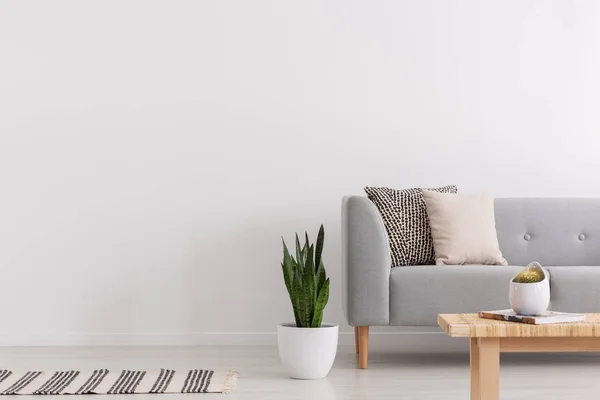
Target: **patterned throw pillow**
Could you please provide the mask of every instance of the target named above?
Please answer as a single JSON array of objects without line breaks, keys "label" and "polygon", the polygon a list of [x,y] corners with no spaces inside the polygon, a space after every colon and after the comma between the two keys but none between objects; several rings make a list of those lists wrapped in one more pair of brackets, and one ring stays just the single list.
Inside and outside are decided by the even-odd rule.
[{"label": "patterned throw pillow", "polygon": [[[389,238],[392,262],[392,267],[414,265],[435,265],[435,256],[426,205],[422,192],[420,188],[414,188],[399,190],[383,187],[364,187],[368,197],[376,206],[381,214]],[[454,184],[438,188],[425,189],[442,193],[457,193],[457,188]]]}]

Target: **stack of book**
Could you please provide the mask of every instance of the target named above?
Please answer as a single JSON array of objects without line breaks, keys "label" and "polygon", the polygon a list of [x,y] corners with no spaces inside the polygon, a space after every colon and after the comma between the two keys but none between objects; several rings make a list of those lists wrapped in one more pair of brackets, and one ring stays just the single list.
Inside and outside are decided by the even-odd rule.
[{"label": "stack of book", "polygon": [[479,317],[482,318],[506,321],[517,322],[535,325],[539,325],[559,323],[570,323],[574,322],[585,321],[585,314],[568,313],[549,311],[547,311],[540,315],[534,316],[528,316],[516,314],[512,309],[505,309],[507,310],[485,311],[479,312]]}]

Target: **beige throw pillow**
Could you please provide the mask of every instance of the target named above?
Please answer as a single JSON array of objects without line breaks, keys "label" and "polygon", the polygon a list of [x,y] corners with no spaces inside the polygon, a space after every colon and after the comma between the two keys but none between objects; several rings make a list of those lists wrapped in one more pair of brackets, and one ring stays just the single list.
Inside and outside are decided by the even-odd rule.
[{"label": "beige throw pillow", "polygon": [[500,250],[495,226],[494,203],[493,197],[486,195],[469,195],[449,194],[423,190],[423,194],[427,207],[427,211],[430,223],[436,261],[436,265],[482,264],[489,265],[507,265],[507,261],[503,258]]}]

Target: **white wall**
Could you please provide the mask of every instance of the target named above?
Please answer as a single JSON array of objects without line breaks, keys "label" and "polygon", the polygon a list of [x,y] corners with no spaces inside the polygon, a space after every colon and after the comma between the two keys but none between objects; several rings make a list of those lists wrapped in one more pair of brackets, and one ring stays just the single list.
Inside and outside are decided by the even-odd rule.
[{"label": "white wall", "polygon": [[280,274],[281,234],[291,241],[293,232],[308,229],[313,236],[322,221],[327,229],[325,261],[334,286],[325,320],[343,323],[340,294],[340,200],[343,194],[360,193],[364,185],[425,186],[456,183],[463,192],[491,191],[499,196],[600,196],[598,180],[600,136],[600,3],[588,1],[333,1],[150,1],[146,0],[52,1],[13,0],[0,3],[0,335],[0,344],[165,342],[180,343],[259,341],[267,333],[292,316]]}]

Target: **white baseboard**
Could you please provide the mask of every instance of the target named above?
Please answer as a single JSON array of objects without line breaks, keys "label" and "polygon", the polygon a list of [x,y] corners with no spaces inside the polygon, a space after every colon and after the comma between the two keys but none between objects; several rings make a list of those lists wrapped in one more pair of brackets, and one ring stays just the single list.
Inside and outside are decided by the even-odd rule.
[{"label": "white baseboard", "polygon": [[[208,333],[110,333],[34,334],[0,334],[0,346],[146,346],[275,346],[277,342],[277,337],[275,332],[253,333],[243,333],[212,332]],[[468,347],[467,341],[450,338],[441,332],[371,332],[369,343],[370,349],[392,349],[396,351],[419,352],[435,351],[442,352],[466,351]],[[354,334],[350,332],[341,332],[339,338],[339,346],[354,346]]]}]

